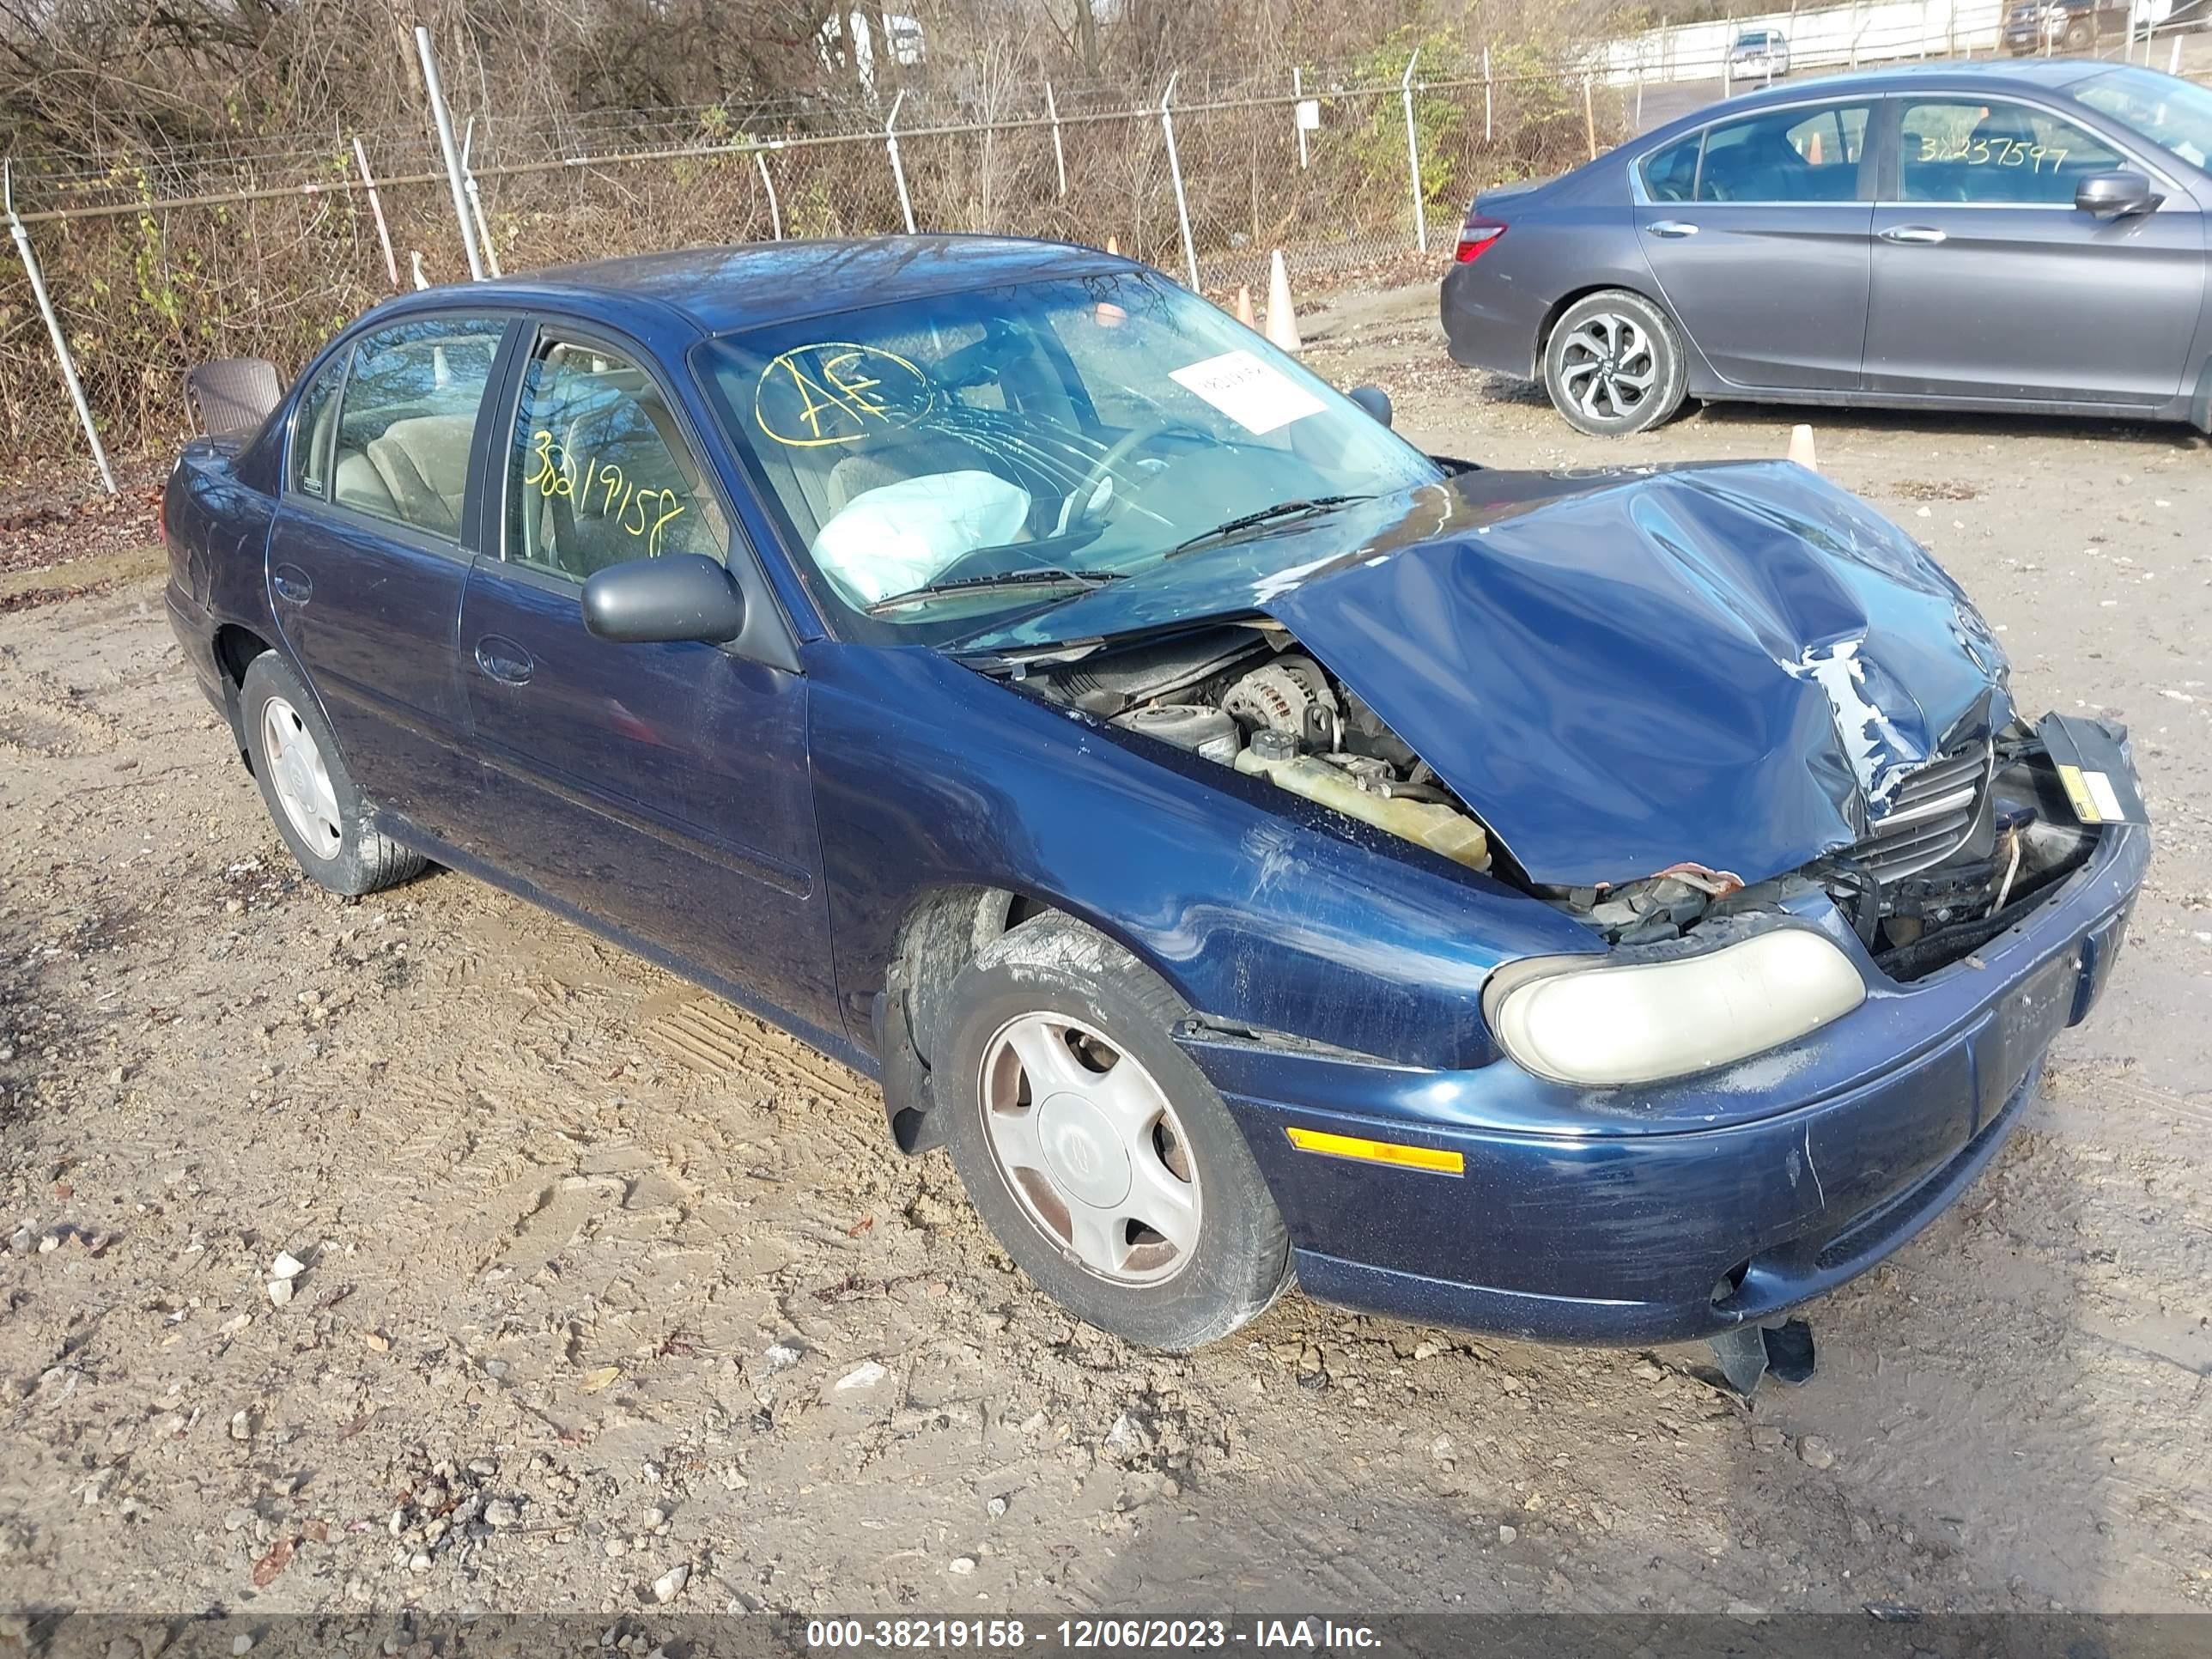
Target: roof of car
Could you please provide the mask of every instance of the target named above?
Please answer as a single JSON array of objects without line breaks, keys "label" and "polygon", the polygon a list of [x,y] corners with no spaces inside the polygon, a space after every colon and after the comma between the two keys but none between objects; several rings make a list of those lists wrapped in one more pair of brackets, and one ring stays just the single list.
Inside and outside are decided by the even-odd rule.
[{"label": "roof of car", "polygon": [[2057,91],[2094,76],[2121,66],[2097,60],[2028,58],[1932,64],[1917,63],[1884,66],[1764,88],[1726,100],[1729,108],[1748,108],[1771,102],[1802,102],[1807,99],[1863,93],[1887,94],[1904,89],[1984,88],[1992,82],[2012,82],[2045,90]]},{"label": "roof of car", "polygon": [[591,310],[640,300],[678,313],[703,332],[713,333],[995,283],[1127,266],[1127,260],[1072,245],[1001,237],[924,234],[861,240],[784,241],[648,254],[552,268],[466,286],[471,295],[517,305],[562,300]]}]

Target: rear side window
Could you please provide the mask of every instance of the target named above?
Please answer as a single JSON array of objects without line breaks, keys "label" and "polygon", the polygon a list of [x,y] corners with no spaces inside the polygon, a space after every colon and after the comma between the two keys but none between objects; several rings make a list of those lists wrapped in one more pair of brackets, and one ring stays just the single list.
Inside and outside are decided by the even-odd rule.
[{"label": "rear side window", "polygon": [[508,461],[507,558],[579,580],[611,564],[680,552],[725,560],[730,539],[726,521],[656,382],[631,360],[601,346],[549,337],[542,340],[528,365]]},{"label": "rear side window", "polygon": [[330,498],[341,505],[443,538],[458,538],[477,419],[507,320],[502,318],[443,316],[401,323],[364,337],[355,347],[337,419]]},{"label": "rear side window", "polygon": [[1717,203],[1814,204],[1849,202],[1856,198],[1859,164],[1871,105],[1855,102],[1808,110],[1801,106],[1757,113],[1707,129],[1691,197],[1662,198]]},{"label": "rear side window", "polygon": [[337,409],[337,394],[343,378],[347,355],[341,352],[323,369],[300,399],[291,430],[289,481],[295,490],[319,500],[327,499],[331,448],[330,441]]},{"label": "rear side window", "polygon": [[1698,165],[1704,134],[1702,131],[1655,153],[1644,160],[1642,166],[1646,194],[1655,202],[1680,203],[1692,200],[1696,185]]},{"label": "rear side window", "polygon": [[2027,105],[1960,99],[1908,101],[1902,113],[1899,145],[1901,199],[1906,202],[2071,206],[2081,178],[2124,167],[2127,162],[2113,147],[2080,127]]}]

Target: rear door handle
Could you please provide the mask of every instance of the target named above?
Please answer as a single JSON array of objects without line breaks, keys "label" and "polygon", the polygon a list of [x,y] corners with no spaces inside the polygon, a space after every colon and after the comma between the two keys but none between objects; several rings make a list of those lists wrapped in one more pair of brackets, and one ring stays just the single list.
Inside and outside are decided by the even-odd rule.
[{"label": "rear door handle", "polygon": [[1662,238],[1674,239],[1686,238],[1698,234],[1699,227],[1694,223],[1669,220],[1654,222],[1647,228],[1650,234]]},{"label": "rear door handle", "polygon": [[312,582],[307,574],[298,568],[288,564],[276,567],[270,574],[270,586],[277,599],[294,605],[306,605],[312,595]]},{"label": "rear door handle", "polygon": [[1924,226],[1899,226],[1884,228],[1879,234],[1883,240],[1898,244],[1923,245],[1937,245],[1947,241],[1947,233],[1937,228]]},{"label": "rear door handle", "polygon": [[503,636],[489,635],[479,640],[475,647],[475,659],[482,672],[504,684],[520,685],[529,683],[535,665],[528,652],[518,643]]}]

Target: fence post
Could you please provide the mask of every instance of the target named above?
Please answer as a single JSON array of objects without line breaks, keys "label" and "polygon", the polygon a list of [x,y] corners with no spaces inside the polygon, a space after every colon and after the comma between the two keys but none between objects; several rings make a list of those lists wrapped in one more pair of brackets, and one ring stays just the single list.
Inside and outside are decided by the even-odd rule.
[{"label": "fence post", "polygon": [[396,259],[376,185],[370,171],[362,140],[356,135],[352,141],[355,157],[364,184],[367,197],[386,267],[391,287],[396,293],[399,285]]},{"label": "fence post", "polygon": [[46,327],[67,386],[106,491],[112,495],[120,495],[67,344],[65,337],[52,303],[25,225],[17,215],[12,197],[12,161],[0,162],[0,203],[3,204],[15,243]]},{"label": "fence post", "polygon": [[1171,112],[1172,95],[1180,71],[1172,72],[1160,104],[1162,126],[1177,210],[1180,232],[1185,254],[1189,286],[1195,292],[1200,289],[1199,271],[1187,203],[1186,193],[1175,139]]},{"label": "fence post", "polygon": [[1067,190],[1061,129],[1057,112],[1054,89],[1048,81],[1045,84],[1045,94],[1050,121],[1057,178],[1057,191],[1059,198],[1065,198]]},{"label": "fence post", "polygon": [[896,132],[896,121],[906,93],[902,88],[896,97],[884,126],[887,151],[896,185],[907,233],[911,235],[915,233],[916,226]]},{"label": "fence post", "polygon": [[503,275],[497,255],[495,246],[483,206],[478,184],[470,164],[476,117],[471,116],[465,127],[461,155],[461,163],[465,186],[474,221],[491,276],[498,278]]},{"label": "fence post", "polygon": [[783,239],[783,231],[777,195],[765,159],[764,152],[756,149],[754,155],[757,170],[765,192],[770,213],[773,239],[779,241]]},{"label": "fence post", "polygon": [[1492,88],[1490,48],[1486,44],[1483,50],[1483,66],[1485,120],[1485,143],[1487,147],[1492,141]]},{"label": "fence post", "polygon": [[1419,155],[1413,94],[1413,78],[1418,61],[1419,47],[1412,52],[1401,78],[1401,96],[1408,147],[1409,184],[1412,194],[1415,223],[1417,252],[1424,255],[1428,252],[1424,194],[1419,172]]},{"label": "fence post", "polygon": [[1598,153],[1594,112],[1593,77],[1586,72],[1583,82],[1583,87],[1586,132],[1589,159],[1595,160]]},{"label": "fence post", "polygon": [[1306,130],[1300,118],[1299,105],[1303,103],[1302,67],[1293,65],[1293,91],[1294,94],[1293,121],[1299,155],[1299,164],[1302,171],[1309,170],[1309,145]]},{"label": "fence post", "polygon": [[2168,73],[2178,76],[2180,73],[2181,47],[2182,43],[2179,34],[2176,33],[2172,39]]},{"label": "fence post", "polygon": [[483,281],[485,274],[471,228],[459,161],[447,106],[444,98],[428,29],[418,25],[415,32],[419,62],[431,108],[461,240],[472,280]]}]

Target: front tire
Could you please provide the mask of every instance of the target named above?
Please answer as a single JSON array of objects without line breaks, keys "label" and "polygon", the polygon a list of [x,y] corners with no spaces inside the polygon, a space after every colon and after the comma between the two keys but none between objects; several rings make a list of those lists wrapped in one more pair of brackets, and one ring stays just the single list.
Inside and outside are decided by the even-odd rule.
[{"label": "front tire", "polygon": [[1559,413],[1577,429],[1594,436],[1623,436],[1649,429],[1671,416],[1684,401],[1686,366],[1678,330],[1662,310],[1638,294],[1619,289],[1601,291],[1577,301],[1560,317],[1546,342],[1543,366],[1544,386]]},{"label": "front tire", "polygon": [[343,763],[334,738],[314,699],[284,659],[271,650],[254,658],[242,678],[240,694],[241,720],[252,772],[271,821],[303,870],[320,885],[343,896],[357,896],[395,884],[420,872],[427,860],[374,829],[365,802]]},{"label": "front tire", "polygon": [[1217,1091],[1169,1034],[1189,1011],[1167,984],[1119,945],[1071,918],[1047,913],[994,939],[958,975],[949,995],[933,1085],[947,1148],[978,1212],[1015,1263],[1056,1302],[1087,1322],[1144,1346],[1181,1352],[1220,1340],[1266,1310],[1290,1281],[1289,1236],[1243,1139]]}]

